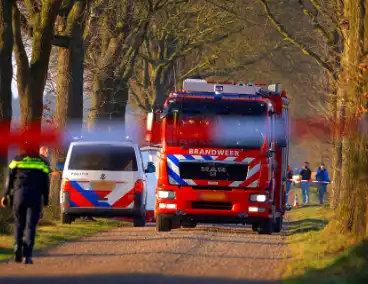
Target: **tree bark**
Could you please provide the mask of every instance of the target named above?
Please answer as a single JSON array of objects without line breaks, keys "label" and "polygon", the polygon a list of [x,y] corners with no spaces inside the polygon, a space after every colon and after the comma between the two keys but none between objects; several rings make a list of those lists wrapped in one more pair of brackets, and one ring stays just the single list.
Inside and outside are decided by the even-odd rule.
[{"label": "tree bark", "polygon": [[[13,73],[12,62],[13,37],[12,20],[12,5],[11,1],[5,0],[0,0],[0,124],[2,131],[9,132],[12,116],[12,96],[11,85]],[[0,154],[0,186],[4,186],[5,179],[7,175],[8,151],[8,147],[5,147]]]},{"label": "tree bark", "polygon": [[[56,111],[55,118],[56,124],[59,130],[64,130],[68,128],[76,135],[81,131],[83,120],[83,81],[84,43],[83,36],[85,20],[85,12],[87,1],[74,1],[67,7],[68,13],[58,17],[58,32],[70,39],[70,44],[68,48],[58,47],[58,62],[56,95]],[[51,187],[52,202],[58,202],[59,198],[59,187],[61,183],[61,176],[57,175],[52,178]],[[52,165],[59,161],[65,161],[67,151],[67,146],[53,150]]]},{"label": "tree bark", "polygon": [[17,72],[19,95],[21,114],[21,127],[28,127],[32,124],[34,133],[40,132],[43,109],[43,96],[47,75],[52,43],[54,36],[53,32],[55,20],[61,4],[62,0],[52,0],[48,1],[44,1],[39,11],[37,11],[30,6],[29,12],[33,21],[32,46],[32,55],[30,65],[23,44],[21,33],[21,27],[19,15],[19,11],[14,0],[13,8],[14,48],[17,65]]},{"label": "tree bark", "polygon": [[346,77],[346,115],[345,120],[348,126],[345,130],[343,141],[343,164],[342,189],[340,211],[340,218],[345,231],[353,231],[354,235],[359,239],[363,238],[366,231],[366,199],[367,195],[366,190],[366,161],[368,153],[365,150],[366,139],[359,133],[358,125],[359,119],[357,112],[362,102],[362,95],[364,83],[360,66],[364,52],[364,32],[365,0],[351,0],[345,2],[344,9],[344,18],[348,21],[348,26],[345,32],[344,53],[344,70]]}]

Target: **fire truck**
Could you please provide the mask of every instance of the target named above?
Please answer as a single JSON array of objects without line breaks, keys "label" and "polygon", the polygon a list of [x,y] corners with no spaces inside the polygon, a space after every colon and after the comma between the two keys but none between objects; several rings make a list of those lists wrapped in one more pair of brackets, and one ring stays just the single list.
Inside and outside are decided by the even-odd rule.
[{"label": "fire truck", "polygon": [[209,82],[198,79],[188,79],[183,82],[183,89],[179,91],[172,91],[162,108],[147,114],[146,141],[160,146],[159,169],[156,192],[155,215],[157,231],[168,231],[179,228],[194,228],[199,223],[251,224],[253,230],[261,234],[270,234],[281,231],[285,210],[285,183],[287,175],[289,144],[289,136],[288,99],[280,84],[264,85],[236,82]]}]

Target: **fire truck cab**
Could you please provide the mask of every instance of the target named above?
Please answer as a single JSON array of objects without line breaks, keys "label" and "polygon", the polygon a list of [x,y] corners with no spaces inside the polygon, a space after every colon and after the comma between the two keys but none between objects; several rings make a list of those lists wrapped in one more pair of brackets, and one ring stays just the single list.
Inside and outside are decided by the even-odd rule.
[{"label": "fire truck cab", "polygon": [[147,114],[147,141],[153,144],[159,143],[161,148],[160,155],[155,208],[156,227],[158,231],[169,231],[180,227],[193,228],[199,223],[251,224],[254,231],[263,234],[270,234],[280,232],[285,211],[285,184],[287,173],[289,142],[288,123],[288,101],[285,91],[281,92],[279,83],[268,86],[231,82],[221,83],[195,79],[186,79],[183,84],[183,91],[172,91],[161,110]]}]

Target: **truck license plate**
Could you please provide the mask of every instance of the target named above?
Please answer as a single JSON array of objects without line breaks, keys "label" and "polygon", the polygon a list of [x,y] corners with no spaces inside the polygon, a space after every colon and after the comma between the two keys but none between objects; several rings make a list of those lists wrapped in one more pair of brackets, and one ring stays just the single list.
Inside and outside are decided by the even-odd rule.
[{"label": "truck license plate", "polygon": [[200,199],[204,201],[222,201],[226,199],[226,195],[223,193],[204,193],[200,194]]}]

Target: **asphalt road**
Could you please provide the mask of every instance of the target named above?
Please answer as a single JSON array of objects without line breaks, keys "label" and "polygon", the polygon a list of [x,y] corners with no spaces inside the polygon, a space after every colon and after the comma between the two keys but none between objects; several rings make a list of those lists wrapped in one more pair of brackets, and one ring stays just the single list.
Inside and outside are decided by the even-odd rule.
[{"label": "asphalt road", "polygon": [[44,283],[53,284],[70,283],[97,284],[117,283],[151,284],[155,283],[192,284],[196,283],[205,284],[271,283],[278,283],[283,269],[287,253],[286,245],[282,234],[270,235],[258,235],[243,226],[200,226],[194,229],[180,229],[165,233],[157,233],[152,225],[144,228],[123,227],[73,242],[66,243],[35,256],[33,265],[10,263],[0,264],[0,283],[5,284],[23,283],[30,284],[40,284]]}]

